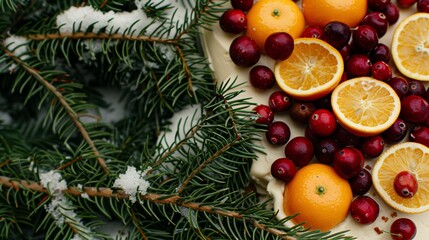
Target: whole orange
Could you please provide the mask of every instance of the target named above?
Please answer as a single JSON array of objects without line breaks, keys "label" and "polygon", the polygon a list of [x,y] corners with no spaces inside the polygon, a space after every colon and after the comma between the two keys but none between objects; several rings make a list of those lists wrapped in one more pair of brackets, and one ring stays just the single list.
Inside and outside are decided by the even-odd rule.
[{"label": "whole orange", "polygon": [[344,23],[351,27],[354,27],[358,25],[367,13],[367,0],[303,0],[302,5],[303,11],[307,25],[323,27],[331,21],[339,21]]},{"label": "whole orange", "polygon": [[250,37],[256,41],[259,47],[263,50],[266,38],[271,34],[277,32],[286,32],[295,38],[300,36],[305,27],[305,20],[302,12],[298,6],[291,0],[260,0],[254,4],[247,14],[247,26],[246,35]]},{"label": "whole orange", "polygon": [[346,218],[353,196],[350,185],[347,180],[340,177],[331,166],[319,163],[315,163],[303,167],[297,171],[293,179],[285,186],[283,207],[285,213],[289,216],[299,214],[291,220],[295,223],[305,223],[304,226],[309,227],[313,230],[317,230],[326,231],[330,230]]}]

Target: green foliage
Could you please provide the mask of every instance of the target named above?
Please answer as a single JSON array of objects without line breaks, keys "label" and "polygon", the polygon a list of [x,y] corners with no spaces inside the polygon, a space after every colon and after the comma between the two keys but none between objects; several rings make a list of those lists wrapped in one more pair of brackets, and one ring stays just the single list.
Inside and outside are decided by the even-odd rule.
[{"label": "green foliage", "polygon": [[[119,224],[129,239],[282,239],[281,233],[301,239],[346,239],[344,233],[334,234],[306,230],[301,227],[287,228],[282,224],[290,219],[278,220],[270,207],[271,201],[261,202],[253,191],[248,190],[250,165],[261,150],[255,143],[263,130],[254,123],[251,108],[255,103],[241,97],[238,85],[233,79],[222,84],[215,83],[207,59],[202,53],[200,43],[200,31],[215,25],[226,1],[197,0],[179,1],[146,1],[138,8],[133,1],[115,0],[48,0],[44,1],[0,0],[0,147],[0,239],[71,239],[78,236],[82,239],[110,239],[104,231],[106,224]],[[141,19],[136,19],[124,32],[104,27],[93,33],[95,22],[85,29],[81,23],[76,22],[71,32],[63,32],[56,24],[56,17],[68,8],[89,6],[103,13],[128,13],[132,11],[143,11],[150,20],[139,32],[135,27]],[[132,203],[123,190],[113,186],[119,175],[125,172],[128,166],[134,166],[139,170],[152,169],[145,178],[150,184],[147,194],[138,195],[138,202]],[[67,189],[59,192],[41,185],[41,174],[55,170],[67,184]],[[194,113],[179,120],[176,132],[170,129],[173,115],[192,106]],[[15,45],[9,40],[20,37],[26,40]],[[179,15],[178,6],[187,9]],[[181,21],[175,21],[175,17],[182,17]]]}]

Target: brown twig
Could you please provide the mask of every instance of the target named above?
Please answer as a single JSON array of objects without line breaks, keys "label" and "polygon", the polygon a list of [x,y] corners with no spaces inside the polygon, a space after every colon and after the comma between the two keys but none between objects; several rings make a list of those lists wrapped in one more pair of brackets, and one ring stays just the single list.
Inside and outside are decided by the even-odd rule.
[{"label": "brown twig", "polygon": [[148,240],[148,238],[144,232],[138,224],[138,220],[133,209],[131,208],[130,210],[132,215],[132,219],[134,223],[137,228],[138,231],[143,238],[143,239]]}]

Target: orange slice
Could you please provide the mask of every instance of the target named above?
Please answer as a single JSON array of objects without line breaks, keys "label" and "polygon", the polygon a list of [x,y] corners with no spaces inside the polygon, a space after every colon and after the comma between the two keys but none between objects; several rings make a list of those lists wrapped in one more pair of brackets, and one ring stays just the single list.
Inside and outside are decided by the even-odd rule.
[{"label": "orange slice", "polygon": [[379,134],[389,128],[399,116],[401,107],[400,99],[394,90],[386,83],[370,77],[361,77],[350,79],[343,82],[336,87],[332,93],[331,98],[331,103],[333,111],[339,123],[348,131],[358,136],[370,136]]},{"label": "orange slice", "polygon": [[[372,173],[373,183],[376,190],[383,199],[388,204],[396,210],[408,213],[421,213],[429,210],[429,148],[421,144],[413,142],[404,142],[393,146],[387,150],[382,154],[374,165]],[[404,198],[399,196],[394,189],[394,178],[400,171],[410,171],[415,175],[418,182],[418,189],[415,195],[410,198]]]},{"label": "orange slice", "polygon": [[343,60],[341,54],[333,47],[324,41],[314,38],[297,38],[294,42],[294,49],[290,57],[286,60],[277,62],[274,68],[275,77],[278,84],[281,89],[296,99],[310,101],[318,99],[330,93],[339,83],[344,70]]},{"label": "orange slice", "polygon": [[406,76],[413,79],[425,81],[429,81],[429,13],[416,13],[402,20],[395,30],[392,41],[391,50],[393,59],[399,71]]}]

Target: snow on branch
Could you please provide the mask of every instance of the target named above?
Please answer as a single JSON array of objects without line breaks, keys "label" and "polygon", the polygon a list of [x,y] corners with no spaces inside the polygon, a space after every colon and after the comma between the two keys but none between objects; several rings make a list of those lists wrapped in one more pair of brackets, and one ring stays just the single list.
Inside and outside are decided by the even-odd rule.
[{"label": "snow on branch", "polygon": [[135,167],[129,166],[124,174],[120,174],[118,179],[115,180],[113,187],[121,188],[127,194],[129,194],[129,199],[132,203],[136,202],[138,194],[145,195],[150,185],[150,183],[146,180],[144,178],[151,169],[151,167],[147,168],[146,170],[142,171],[141,170],[137,171]]}]

